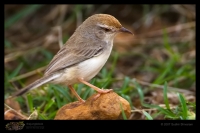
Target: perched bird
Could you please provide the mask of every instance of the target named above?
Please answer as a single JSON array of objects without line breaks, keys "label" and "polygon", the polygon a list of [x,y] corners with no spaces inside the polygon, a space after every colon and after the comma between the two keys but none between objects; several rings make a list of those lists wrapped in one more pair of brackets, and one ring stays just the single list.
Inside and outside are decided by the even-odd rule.
[{"label": "perched bird", "polygon": [[73,34],[53,58],[49,64],[45,72],[43,77],[39,79],[22,89],[15,93],[12,97],[19,96],[25,93],[30,90],[38,87],[44,84],[48,83],[59,84],[67,86],[77,98],[81,103],[85,101],[77,94],[72,85],[78,83],[82,83],[87,85],[95,90],[100,94],[105,93],[112,91],[112,89],[106,89],[104,90],[89,83],[87,81],[91,80],[94,76],[98,74],[98,73],[104,65],[109,57],[113,46],[113,42],[114,38],[117,33],[124,32],[132,34],[129,30],[125,29],[116,18],[110,15],[106,14],[95,14],[86,19],[75,31]]}]

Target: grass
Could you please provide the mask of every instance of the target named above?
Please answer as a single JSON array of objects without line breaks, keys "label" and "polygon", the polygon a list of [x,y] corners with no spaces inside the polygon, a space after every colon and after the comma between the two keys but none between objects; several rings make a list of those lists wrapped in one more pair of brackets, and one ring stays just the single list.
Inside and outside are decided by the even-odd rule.
[{"label": "grass", "polygon": [[122,114],[123,120],[127,120],[127,118],[123,108],[121,103],[120,102],[120,107]]},{"label": "grass", "polygon": [[38,9],[42,7],[42,5],[29,5],[27,6],[20,11],[9,18],[6,19],[4,27],[5,29],[9,27],[13,24],[15,23],[24,17],[25,17],[32,13]]},{"label": "grass", "polygon": [[[138,91],[140,98],[140,100],[141,102],[144,107],[153,108],[157,109],[159,111],[155,114],[153,115],[157,116],[160,115],[164,115],[164,118],[168,119],[177,120],[187,120],[192,118],[188,116],[191,116],[192,115],[188,113],[189,111],[190,105],[185,103],[187,103],[187,102],[182,94],[178,93],[177,94],[180,103],[173,109],[171,109],[168,101],[167,94],[167,83],[165,83],[163,91],[165,104],[165,107],[160,107],[159,105],[147,104],[144,101],[144,95],[139,84],[135,81],[133,81]],[[146,111],[143,112],[147,119],[153,119],[153,116],[149,115]],[[193,106],[192,109],[194,111],[197,109]],[[194,116],[192,119],[195,119]]]},{"label": "grass", "polygon": [[[153,120],[158,118],[174,120],[182,120],[195,119],[196,109],[196,103],[193,101],[191,102],[187,100],[187,95],[180,92],[176,92],[176,97],[178,100],[178,104],[173,104],[169,97],[170,87],[175,87],[182,90],[190,91],[189,89],[193,87],[196,82],[195,66],[196,62],[196,57],[189,57],[184,55],[193,50],[195,46],[191,42],[193,41],[179,42],[171,43],[171,36],[170,36],[166,26],[163,30],[160,43],[151,45],[138,46],[127,49],[126,54],[121,53],[117,50],[113,50],[109,60],[97,76],[89,82],[101,88],[113,88],[116,93],[126,99],[130,103],[132,111],[133,109],[140,108],[141,112],[145,119],[149,120]],[[23,112],[32,119],[47,120],[54,118],[59,108],[66,104],[77,100],[71,93],[67,87],[57,85],[47,84],[37,89],[30,91],[27,95],[17,98]],[[23,54],[11,62],[5,63],[5,81],[4,83],[5,93],[4,97],[5,99],[19,88],[23,87],[29,78],[30,77],[19,79],[14,82],[9,82],[9,81],[22,74],[47,65],[55,53],[50,49],[44,47],[40,47],[39,50],[32,51],[23,56]],[[43,5],[28,5],[6,18],[4,28],[7,34],[11,32],[11,35],[5,36],[5,50],[14,50],[18,48],[12,38],[13,34],[12,28],[17,23],[22,22],[26,24],[24,21],[31,16],[37,13],[38,9],[42,10]],[[149,97],[149,93],[153,92],[157,93],[157,88],[143,85],[132,78],[144,76],[150,74],[154,75],[152,77],[148,77],[148,83],[162,85],[163,103],[153,104],[145,102],[146,98]],[[84,99],[86,99],[96,92],[89,87],[82,84],[76,84],[74,87],[78,94]],[[64,23],[68,23],[69,20],[75,23],[76,14],[86,10],[83,5],[76,5],[72,12],[64,22]],[[151,9],[149,5],[144,5],[143,13],[144,17]],[[63,34],[64,41],[68,39],[70,34],[68,33]],[[140,98],[141,107],[138,107],[135,101]],[[121,105],[122,115],[124,120],[128,119],[123,112],[123,109]],[[158,55],[153,56],[155,50],[159,51]],[[42,72],[38,72],[34,75],[42,76]],[[145,109],[157,110],[153,112],[149,112]],[[151,13],[144,18],[146,22],[147,17],[151,17]],[[127,68],[126,63],[131,64]],[[164,6],[167,10],[169,6]],[[122,69],[125,65],[127,69]],[[135,69],[134,66],[138,64],[139,64]],[[134,68],[134,71],[128,71]],[[22,38],[19,42],[23,42]],[[127,62],[123,62],[125,59]],[[91,5],[91,10],[93,9]],[[161,106],[163,104],[166,106]]]}]

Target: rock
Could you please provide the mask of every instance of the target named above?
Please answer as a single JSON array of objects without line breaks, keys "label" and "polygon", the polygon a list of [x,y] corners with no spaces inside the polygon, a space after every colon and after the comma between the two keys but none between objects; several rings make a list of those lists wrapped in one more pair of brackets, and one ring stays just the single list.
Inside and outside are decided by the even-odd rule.
[{"label": "rock", "polygon": [[6,100],[5,98],[4,111],[4,119],[7,120],[27,120],[27,117],[22,114],[21,113],[21,109],[19,104],[16,100],[15,98],[7,98]]},{"label": "rock", "polygon": [[96,99],[95,98],[96,94],[93,95],[85,101],[85,103],[74,102],[69,104],[65,105],[59,109],[54,119],[57,120],[110,120],[123,119],[122,114],[122,110],[120,106],[120,101],[123,108],[125,115],[126,113],[126,118],[129,118],[131,113],[131,108],[129,102],[115,93],[116,92],[108,92],[110,93],[102,94]]},{"label": "rock", "polygon": [[4,113],[4,119],[7,120],[27,120],[27,117],[18,112],[17,112],[13,110],[9,109],[10,110],[6,110]]},{"label": "rock", "polygon": [[16,100],[16,98],[8,98],[6,99],[5,100],[5,104],[11,108],[18,112],[21,110],[20,105]]}]

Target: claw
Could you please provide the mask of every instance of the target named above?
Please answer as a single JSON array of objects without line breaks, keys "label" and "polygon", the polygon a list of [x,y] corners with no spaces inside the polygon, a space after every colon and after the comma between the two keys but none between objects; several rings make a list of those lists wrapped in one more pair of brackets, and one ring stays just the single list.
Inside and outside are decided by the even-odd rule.
[{"label": "claw", "polygon": [[98,97],[100,97],[101,94],[103,94],[113,91],[113,89],[107,89],[103,90],[103,87],[101,91],[98,91],[98,94],[93,98],[94,102]]},{"label": "claw", "polygon": [[99,93],[94,97],[93,98],[94,102],[99,96],[100,98],[101,93]]},{"label": "claw", "polygon": [[79,100],[80,104],[81,104],[85,103],[85,100]]},{"label": "claw", "polygon": [[113,89],[107,89],[103,90],[103,87],[101,91],[98,91],[98,93],[107,93],[113,91]]}]

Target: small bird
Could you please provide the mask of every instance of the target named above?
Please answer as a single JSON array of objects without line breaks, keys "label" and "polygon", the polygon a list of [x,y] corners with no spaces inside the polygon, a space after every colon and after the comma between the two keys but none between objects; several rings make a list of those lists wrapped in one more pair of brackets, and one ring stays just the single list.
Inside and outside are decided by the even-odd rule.
[{"label": "small bird", "polygon": [[123,27],[118,20],[114,17],[110,15],[106,14],[94,14],[86,19],[75,31],[73,34],[53,58],[47,67],[43,77],[30,84],[17,92],[11,97],[19,96],[27,92],[32,89],[34,89],[44,84],[49,83],[58,84],[67,86],[80,102],[83,103],[84,101],[76,92],[72,86],[77,83],[82,83],[90,87],[95,90],[100,94],[105,93],[112,91],[112,89],[101,89],[87,82],[97,75],[106,62],[110,55],[113,45],[113,41],[116,34],[122,32],[132,34],[132,32]]}]

